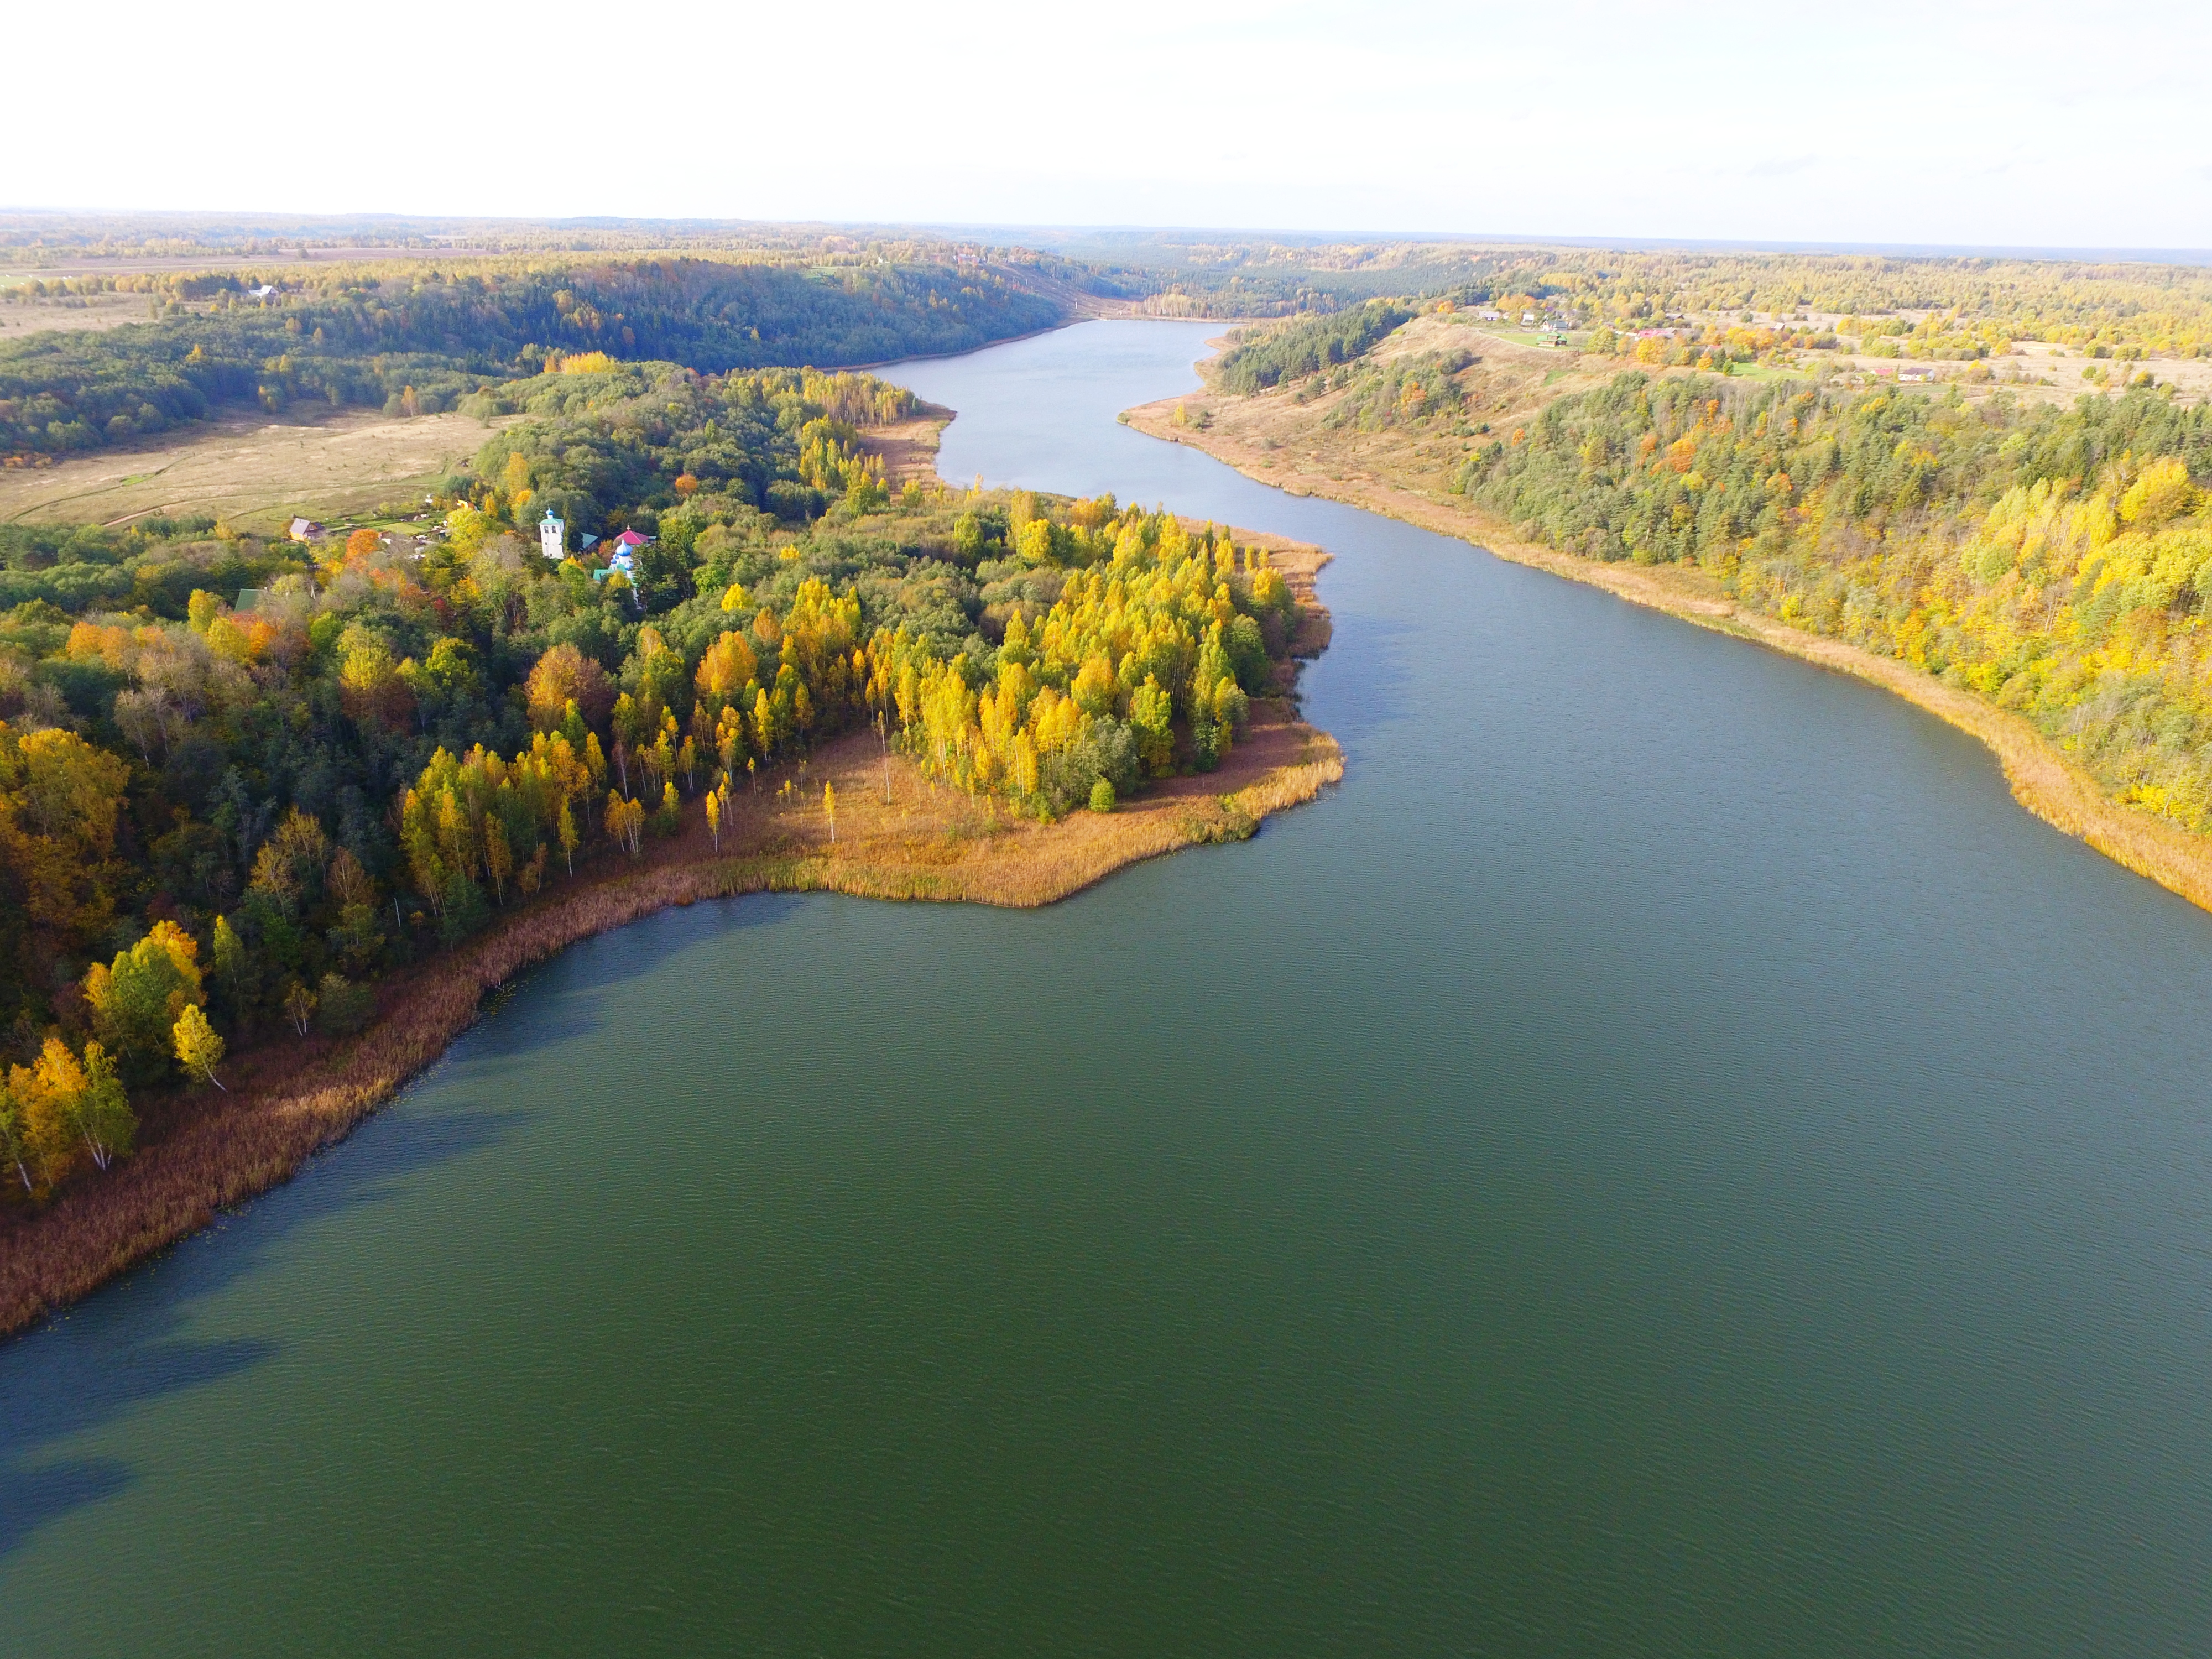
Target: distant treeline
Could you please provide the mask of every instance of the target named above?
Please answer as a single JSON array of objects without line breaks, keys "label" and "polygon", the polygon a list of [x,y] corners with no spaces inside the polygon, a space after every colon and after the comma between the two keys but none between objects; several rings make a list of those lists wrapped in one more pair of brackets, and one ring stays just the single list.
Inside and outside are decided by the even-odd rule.
[{"label": "distant treeline", "polygon": [[46,332],[0,345],[0,453],[27,456],[80,452],[206,416],[216,405],[257,403],[274,411],[301,400],[388,408],[394,414],[434,412],[481,388],[543,370],[561,356],[600,352],[617,360],[663,360],[708,373],[773,365],[839,366],[965,349],[1053,325],[1062,314],[1059,303],[983,268],[850,266],[824,270],[672,258],[462,274],[421,274],[260,295],[237,276],[203,276],[156,321],[99,332]]},{"label": "distant treeline", "polygon": [[1407,296],[1555,313],[1577,325],[1662,324],[1685,313],[1756,313],[1767,319],[1823,313],[1863,321],[1867,334],[1904,333],[1917,326],[1996,347],[2013,340],[2042,340],[2108,356],[2212,354],[2212,270],[2201,266],[1996,257],[1771,253],[1692,249],[1634,251],[1460,243],[1273,241],[1262,238],[1213,240],[1169,233],[1096,234],[1062,240],[1062,255],[1110,264],[1118,281],[1158,295],[1149,309],[1199,316],[1267,317],[1339,311],[1373,297]]},{"label": "distant treeline", "polygon": [[1346,312],[1315,318],[1249,338],[1229,349],[1219,363],[1219,380],[1229,392],[1246,395],[1272,388],[1284,380],[1303,378],[1358,357],[1415,314],[1413,307],[1400,301],[1373,301]]},{"label": "distant treeline", "polygon": [[116,276],[136,277],[163,274],[130,268],[140,261],[202,260],[201,270],[239,261],[264,262],[293,273],[329,270],[338,259],[396,264],[424,257],[447,269],[454,260],[520,255],[538,260],[682,256],[818,268],[833,265],[954,265],[974,261],[1025,267],[1080,286],[1095,270],[1058,254],[908,228],[763,223],[758,222],[600,217],[580,221],[267,214],[29,212],[0,210],[0,257],[10,270],[67,268],[76,276],[100,274],[95,262],[117,261]]}]

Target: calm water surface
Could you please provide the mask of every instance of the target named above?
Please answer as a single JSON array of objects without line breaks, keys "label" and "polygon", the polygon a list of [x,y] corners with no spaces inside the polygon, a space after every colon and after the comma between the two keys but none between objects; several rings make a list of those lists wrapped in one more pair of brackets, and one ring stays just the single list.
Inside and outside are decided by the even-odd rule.
[{"label": "calm water surface", "polygon": [[1113,424],[1115,410],[1183,387],[1211,325],[1094,324],[901,374],[962,415],[945,445],[947,475],[1137,498],[1323,542],[1336,643],[1308,678],[1309,712],[1349,749],[1346,784],[1244,845],[1186,853],[1039,915],[768,898],[673,913],[574,950],[526,981],[398,1104],[284,1188],[0,1354],[0,1650],[35,1655],[2200,1655],[2212,1650],[2212,1133],[2204,1075],[2212,921],[2021,813],[1978,746],[1881,694],[1351,508],[1288,498]]}]

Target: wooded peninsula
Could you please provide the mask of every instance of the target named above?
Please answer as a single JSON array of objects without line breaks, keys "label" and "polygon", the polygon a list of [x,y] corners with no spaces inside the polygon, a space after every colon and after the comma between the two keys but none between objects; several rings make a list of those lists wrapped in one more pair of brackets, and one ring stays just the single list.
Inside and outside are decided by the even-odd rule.
[{"label": "wooded peninsula", "polygon": [[[1026,904],[1052,901],[1138,857],[1249,836],[1266,812],[1310,797],[1342,772],[1334,744],[1294,717],[1295,659],[1326,643],[1312,550],[1116,501],[953,489],[934,477],[929,435],[946,416],[869,374],[697,364],[538,347],[468,389],[490,435],[421,501],[281,534],[158,514],[115,526],[38,522],[0,528],[0,1328],[15,1328],[282,1176],[434,1057],[473,1015],[483,990],[566,943],[672,902],[774,887]],[[34,336],[28,360],[84,412],[116,385],[189,396],[215,336],[198,316],[96,334]],[[970,343],[956,302],[921,277],[876,283],[859,351]],[[695,356],[744,357],[756,326],[721,280],[689,275],[723,307],[692,337],[643,331],[635,297],[610,345],[675,339]],[[295,366],[357,364],[321,299],[237,319],[330,346]],[[977,305],[999,332],[1057,316],[984,284]],[[477,317],[496,343],[510,309],[494,304]],[[921,295],[909,320],[883,294]]]}]

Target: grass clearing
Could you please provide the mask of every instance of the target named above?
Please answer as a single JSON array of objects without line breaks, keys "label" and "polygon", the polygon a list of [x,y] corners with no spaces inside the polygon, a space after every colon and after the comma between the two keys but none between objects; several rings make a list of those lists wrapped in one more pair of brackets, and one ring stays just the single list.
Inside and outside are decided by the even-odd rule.
[{"label": "grass clearing", "polygon": [[316,422],[272,422],[265,416],[231,417],[134,447],[115,448],[45,466],[0,469],[0,522],[39,521],[120,525],[140,516],[203,514],[228,520],[241,529],[270,532],[297,515],[327,520],[362,514],[388,501],[421,495],[431,483],[468,459],[507,417],[489,423],[456,413],[394,420],[378,414],[349,411]]},{"label": "grass clearing", "polygon": [[[126,293],[46,298],[17,297],[0,306],[0,342],[12,341],[39,333],[63,331],[97,331],[152,320],[154,314],[147,294]],[[0,270],[0,295],[45,273]]]}]

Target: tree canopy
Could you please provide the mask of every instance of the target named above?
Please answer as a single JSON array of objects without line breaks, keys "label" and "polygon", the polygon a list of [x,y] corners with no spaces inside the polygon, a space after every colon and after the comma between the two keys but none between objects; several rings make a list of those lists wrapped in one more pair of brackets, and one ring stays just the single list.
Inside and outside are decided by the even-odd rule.
[{"label": "tree canopy", "polygon": [[2027,714],[2088,764],[2112,793],[2199,830],[2212,830],[2212,703],[2203,670],[2212,656],[2212,415],[2148,390],[2057,407],[1898,392],[1625,373],[1601,389],[1557,401],[1513,441],[1494,440],[1469,462],[1459,482],[1468,495],[1532,538],[1596,558],[1692,563],[1715,574],[1741,602],[1785,621],[1902,659]]},{"label": "tree canopy", "polygon": [[454,408],[466,396],[595,352],[613,362],[668,361],[705,374],[779,364],[849,365],[970,349],[1060,321],[1060,303],[993,270],[920,264],[799,269],[684,257],[598,263],[287,278],[282,288],[233,271],[178,279],[159,319],[100,331],[39,333],[0,343],[0,454],[31,456],[82,452],[203,418],[219,404],[373,406],[409,415]]},{"label": "tree canopy", "polygon": [[[439,522],[360,530],[309,546],[176,523],[0,532],[0,1151],[32,1197],[129,1150],[129,1090],[220,1081],[225,1057],[293,1034],[344,1036],[370,1018],[378,977],[487,926],[508,908],[709,812],[718,846],[730,796],[842,731],[874,723],[939,779],[1048,817],[1141,789],[1149,777],[1218,765],[1288,648],[1296,604],[1264,554],[1157,509],[887,484],[870,429],[912,412],[909,394],[865,374],[763,369],[705,376],[678,365],[589,359],[510,383],[497,394],[519,415],[438,497]],[[643,541],[627,573],[580,544],[582,526],[635,528]],[[564,558],[543,557],[536,526],[550,506],[570,521]]]}]

